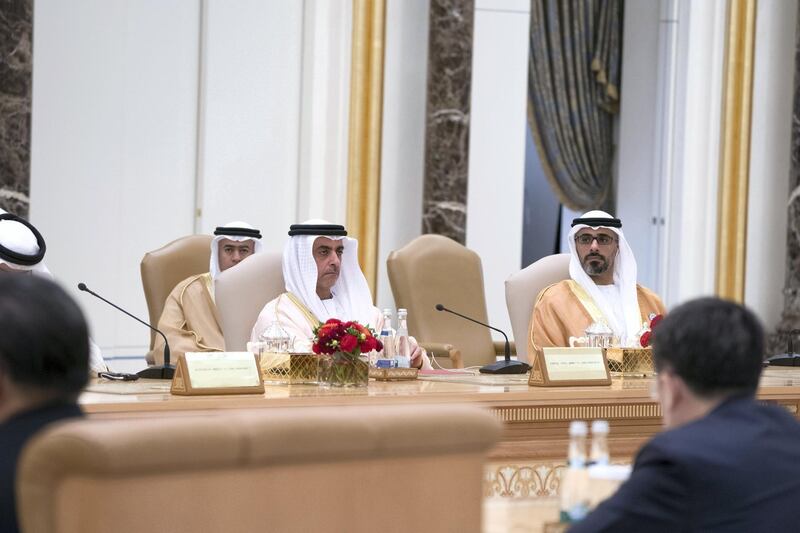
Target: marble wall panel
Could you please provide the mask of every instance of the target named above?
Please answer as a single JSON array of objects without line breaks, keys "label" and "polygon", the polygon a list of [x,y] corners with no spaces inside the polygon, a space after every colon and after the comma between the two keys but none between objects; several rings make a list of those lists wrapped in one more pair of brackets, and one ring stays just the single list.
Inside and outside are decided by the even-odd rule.
[{"label": "marble wall panel", "polygon": [[[771,355],[786,352],[790,331],[800,328],[800,8],[797,15],[795,38],[795,66],[793,90],[793,115],[792,120],[789,188],[790,192],[788,206],[787,229],[786,280],[783,292],[784,300],[784,308],[781,319],[775,331],[768,336],[766,354]],[[800,343],[796,337],[795,346],[800,347]]]},{"label": "marble wall panel", "polygon": [[28,213],[29,195],[30,160],[31,92],[32,80],[32,44],[33,0],[0,0],[0,207],[25,217]]},{"label": "marble wall panel", "polygon": [[466,240],[466,213],[470,112],[474,0],[430,0],[430,12],[425,151],[424,188],[422,224],[423,233],[442,234],[464,244]]}]

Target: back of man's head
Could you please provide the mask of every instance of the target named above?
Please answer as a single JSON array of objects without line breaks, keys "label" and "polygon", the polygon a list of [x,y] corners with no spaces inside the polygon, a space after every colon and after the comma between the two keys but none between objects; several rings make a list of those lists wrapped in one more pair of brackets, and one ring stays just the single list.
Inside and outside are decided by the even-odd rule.
[{"label": "back of man's head", "polygon": [[89,353],[87,324],[79,307],[57,284],[41,277],[30,275],[0,275],[0,326],[2,330],[0,337],[0,376],[5,375],[19,390],[29,390],[35,393],[67,398],[77,395],[87,382],[89,370]]},{"label": "back of man's head", "polygon": [[692,392],[702,397],[713,397],[747,393],[752,395],[756,391],[761,371],[764,345],[763,329],[754,314],[741,305],[715,298],[700,298],[678,306],[653,328],[653,350],[657,371],[669,369],[680,377]]}]

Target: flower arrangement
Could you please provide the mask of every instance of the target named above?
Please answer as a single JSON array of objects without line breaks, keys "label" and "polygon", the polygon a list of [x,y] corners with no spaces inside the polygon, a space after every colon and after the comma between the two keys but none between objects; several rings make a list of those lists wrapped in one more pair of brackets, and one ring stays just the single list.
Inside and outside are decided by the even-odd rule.
[{"label": "flower arrangement", "polygon": [[663,319],[663,315],[659,314],[652,314],[649,316],[650,320],[649,323],[644,331],[640,337],[640,343],[643,348],[650,347],[651,343],[652,331],[655,326]]},{"label": "flower arrangement", "polygon": [[381,341],[376,338],[373,331],[369,328],[365,327],[354,321],[343,322],[335,318],[332,318],[314,329],[314,339],[311,350],[316,354],[333,354],[337,352],[343,352],[355,356],[375,350],[379,351],[383,349]]},{"label": "flower arrangement", "polygon": [[383,350],[383,344],[376,338],[372,330],[354,321],[343,322],[335,318],[331,318],[323,324],[315,328],[312,349],[314,353],[320,356],[319,379],[325,385],[338,387],[355,386],[366,386],[368,382],[369,364],[360,356],[373,350]]}]

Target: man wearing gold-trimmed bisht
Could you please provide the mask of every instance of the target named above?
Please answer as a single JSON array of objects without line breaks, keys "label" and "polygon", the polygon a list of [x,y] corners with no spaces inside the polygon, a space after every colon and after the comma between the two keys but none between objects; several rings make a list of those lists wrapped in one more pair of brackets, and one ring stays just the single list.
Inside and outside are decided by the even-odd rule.
[{"label": "man wearing gold-trimmed bisht", "polygon": [[[290,226],[289,239],[284,249],[282,266],[286,292],[268,303],[262,310],[251,334],[251,341],[258,341],[263,333],[276,321],[294,340],[294,348],[298,351],[310,351],[314,328],[332,317],[345,321],[356,321],[377,331],[381,330],[383,319],[380,310],[374,306],[367,282],[358,264],[358,241],[348,236],[344,226],[332,224],[323,220],[310,220],[303,223]],[[430,368],[429,360],[423,349],[410,337],[411,367]]]},{"label": "man wearing gold-trimmed bisht", "polygon": [[[168,339],[174,362],[179,355],[188,352],[225,351],[224,339],[217,313],[214,297],[214,282],[219,274],[262,249],[261,232],[247,223],[238,221],[216,228],[211,244],[210,269],[208,273],[192,276],[178,283],[167,298],[158,326]],[[163,339],[158,336],[149,356],[158,364],[163,364]]]},{"label": "man wearing gold-trimmed bisht", "polygon": [[601,322],[607,325],[623,346],[635,346],[644,323],[649,323],[650,315],[665,314],[664,305],[655,293],[636,283],[637,273],[636,261],[622,231],[621,221],[602,211],[596,210],[586,213],[573,221],[569,235],[570,259],[569,270],[570,278],[545,288],[538,296],[529,327],[528,343],[530,357],[540,353],[543,347],[557,346],[562,347],[569,346],[569,337],[581,337],[591,324]]}]

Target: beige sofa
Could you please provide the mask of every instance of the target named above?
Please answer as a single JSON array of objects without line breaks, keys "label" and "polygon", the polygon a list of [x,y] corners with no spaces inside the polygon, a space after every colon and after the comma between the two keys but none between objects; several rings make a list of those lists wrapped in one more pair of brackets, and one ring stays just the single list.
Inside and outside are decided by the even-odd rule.
[{"label": "beige sofa", "polygon": [[487,412],[474,407],[416,405],[391,407],[304,408],[230,412],[217,416],[193,416],[119,420],[85,420],[60,424],[38,435],[22,453],[17,483],[19,519],[24,533],[165,532],[204,532],[325,531],[338,532],[397,531],[479,531],[481,526],[482,466],[485,454],[499,436],[500,424]]}]

